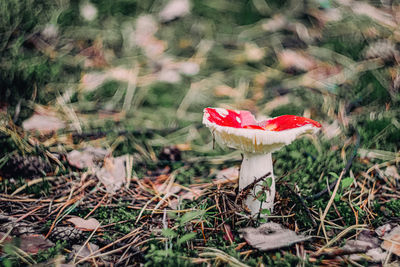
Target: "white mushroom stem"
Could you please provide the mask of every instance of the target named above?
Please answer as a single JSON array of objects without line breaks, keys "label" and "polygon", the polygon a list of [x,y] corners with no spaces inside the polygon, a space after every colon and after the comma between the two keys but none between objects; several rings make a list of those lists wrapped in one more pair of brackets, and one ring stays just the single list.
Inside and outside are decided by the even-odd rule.
[{"label": "white mushroom stem", "polygon": [[[264,190],[263,186],[263,182],[268,178],[263,179],[253,186],[244,202],[251,211],[252,216],[253,216],[259,213],[261,209],[269,209],[272,214],[275,194],[275,180],[273,174],[273,169],[272,158],[271,153],[262,154],[246,153],[244,155],[243,161],[241,165],[239,181],[239,189],[240,191],[246,187],[251,184],[256,180],[264,176],[269,173],[272,179],[272,183],[269,190]],[[261,203],[257,198],[258,194],[262,189],[266,195],[266,200]]]}]

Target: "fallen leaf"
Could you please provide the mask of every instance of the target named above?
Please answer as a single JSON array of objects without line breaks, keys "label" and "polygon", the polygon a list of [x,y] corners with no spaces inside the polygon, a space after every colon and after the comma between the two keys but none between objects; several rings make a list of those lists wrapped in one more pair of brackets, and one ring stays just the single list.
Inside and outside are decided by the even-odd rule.
[{"label": "fallen leaf", "polygon": [[149,15],[141,15],[136,21],[136,32],[135,37],[136,39],[136,43],[141,45],[145,45],[146,38],[150,37],[148,36],[153,36],[158,30],[158,26],[153,16]]},{"label": "fallen leaf", "polygon": [[387,255],[387,252],[383,251],[382,249],[378,247],[379,248],[374,248],[367,251],[366,254],[368,256],[371,258],[371,261],[376,262],[382,262],[386,259]]},{"label": "fallen leaf", "polygon": [[[160,194],[164,195],[168,193],[168,185],[167,183],[162,183],[164,184],[155,184],[155,187]],[[182,189],[179,185],[175,184],[174,185],[173,184],[169,190],[169,193],[172,194],[176,194]]]},{"label": "fallen leaf", "polygon": [[183,74],[188,75],[190,76],[195,75],[199,72],[200,68],[199,64],[195,63],[196,62],[192,62],[186,61],[188,62],[180,62],[178,65],[179,72]]},{"label": "fallen leaf", "polygon": [[246,59],[246,60],[250,62],[257,62],[263,59],[265,55],[265,53],[263,49],[259,47],[254,43],[247,43],[246,42],[244,51]]},{"label": "fallen leaf", "polygon": [[397,26],[395,21],[393,20],[393,16],[388,12],[386,12],[381,9],[379,9],[367,3],[363,2],[358,2],[354,1],[353,5],[352,3],[352,8],[353,12],[357,14],[369,16],[371,19],[390,27],[395,27]]},{"label": "fallen leaf", "polygon": [[372,246],[372,248],[380,247],[379,246],[381,242],[380,240],[376,235],[376,231],[364,230],[358,235],[357,240],[361,241],[365,241],[370,243]]},{"label": "fallen leaf", "polygon": [[203,193],[205,191],[199,188],[193,187],[191,190],[181,195],[181,199],[195,200],[201,196]]},{"label": "fallen leaf", "polygon": [[65,123],[56,117],[51,115],[39,114],[35,113],[33,116],[23,122],[22,126],[23,126],[24,130],[29,131],[37,131],[43,134],[45,134],[57,131],[57,130],[65,128]]},{"label": "fallen leaf", "polygon": [[240,97],[240,93],[238,90],[226,85],[219,85],[214,88],[214,94],[218,97],[225,97],[225,96],[233,98]]},{"label": "fallen leaf", "polygon": [[321,63],[313,69],[308,72],[303,79],[303,83],[307,84],[308,80],[310,84],[314,84],[313,83],[312,81],[316,81],[325,82],[325,83],[329,82],[329,77],[333,81],[329,84],[335,84],[332,82],[337,81],[339,81],[339,79],[334,79],[335,75],[337,75],[341,73],[341,67],[325,63]]},{"label": "fallen leaf", "polygon": [[400,256],[400,226],[396,226],[393,230],[388,233],[387,233],[381,238],[384,240],[381,245],[381,247],[387,251],[390,251],[398,256]]},{"label": "fallen leaf", "polygon": [[157,76],[158,81],[169,83],[173,84],[178,83],[181,81],[181,77],[178,71],[177,70],[169,69],[162,69],[158,74],[158,78]]},{"label": "fallen leaf", "polygon": [[79,259],[84,258],[92,254],[93,255],[97,255],[98,253],[91,254],[94,252],[98,250],[99,248],[99,246],[89,242],[89,243],[85,245],[85,247],[80,246],[82,245],[73,245],[72,247],[72,251],[71,253],[74,258],[76,255],[77,259]]},{"label": "fallen leaf", "polygon": [[105,82],[107,78],[107,74],[99,72],[92,72],[94,73],[89,73],[85,74],[82,76],[80,86],[84,91],[89,92],[93,91]]},{"label": "fallen leaf", "polygon": [[93,21],[97,16],[97,9],[95,5],[87,1],[85,3],[80,6],[80,14],[85,20],[89,21]]},{"label": "fallen leaf", "polygon": [[239,168],[237,167],[232,167],[221,170],[217,173],[216,177],[213,181],[214,184],[222,184],[232,182],[232,183],[236,183],[239,177]]},{"label": "fallen leaf", "polygon": [[276,249],[289,246],[296,243],[306,241],[312,237],[308,237],[301,235],[296,234],[293,230],[285,229],[280,225],[276,223],[271,222],[263,224],[257,228],[253,228],[251,227],[238,230],[242,233],[244,238],[248,244],[260,250],[265,251]]},{"label": "fallen leaf", "polygon": [[400,226],[396,226],[393,230],[388,233],[387,233],[381,238],[384,240],[381,245],[381,249],[382,248],[385,250],[390,251],[398,256],[400,256]]},{"label": "fallen leaf", "polygon": [[67,220],[67,222],[69,222],[75,225],[76,228],[83,231],[92,231],[96,229],[100,224],[95,218],[91,218],[86,220],[82,218],[78,217],[74,217]]},{"label": "fallen leaf", "polygon": [[341,129],[337,120],[335,120],[330,124],[322,122],[322,130],[326,139],[329,140],[341,134]]},{"label": "fallen leaf", "polygon": [[41,250],[45,250],[54,246],[54,243],[47,239],[42,235],[35,234],[32,234],[28,235],[22,235],[20,238],[20,249],[28,253],[32,254],[36,254]]},{"label": "fallen leaf", "polygon": [[376,229],[375,230],[376,234],[380,237],[384,236],[384,235],[392,230],[392,228],[391,224],[386,224],[382,226],[381,226]]},{"label": "fallen leaf", "polygon": [[362,251],[366,252],[368,250],[377,247],[372,243],[367,241],[357,240],[348,240],[344,246],[343,245],[343,249],[350,250],[358,251]]},{"label": "fallen leaf", "polygon": [[229,225],[225,224],[223,226],[224,233],[225,233],[223,237],[223,239],[232,243],[233,243],[234,237],[233,232],[232,234],[231,227]]},{"label": "fallen leaf", "polygon": [[106,75],[107,75],[108,78],[117,80],[118,81],[126,82],[131,84],[135,84],[137,82],[137,78],[133,73],[132,69],[129,69],[121,67],[116,67],[108,70]]},{"label": "fallen leaf", "polygon": [[395,179],[400,179],[400,176],[397,170],[396,166],[388,166],[385,171],[384,174],[387,176],[393,177]]},{"label": "fallen leaf", "polygon": [[314,59],[310,56],[302,52],[287,49],[282,51],[278,54],[278,58],[280,63],[283,67],[283,68],[288,69],[293,68],[306,71],[310,70],[316,67],[316,63]]},{"label": "fallen leaf", "polygon": [[[186,192],[187,193],[180,194],[180,200],[186,199],[189,200],[195,200],[201,196],[203,194],[204,190],[201,189],[196,187],[192,187],[191,190]],[[169,207],[173,209],[177,209],[179,203],[177,198],[175,198],[169,201]]]},{"label": "fallen leaf", "polygon": [[275,32],[280,30],[285,27],[285,26],[287,23],[286,17],[280,14],[276,14],[278,15],[275,15],[270,19],[267,20],[261,25],[262,29],[268,32]]},{"label": "fallen leaf", "polygon": [[134,44],[135,44],[144,50],[145,54],[150,58],[154,58],[162,54],[162,53],[166,48],[166,43],[156,38],[154,35],[158,30],[158,25],[154,18],[150,15],[144,15],[146,16],[141,16],[137,19],[136,24],[136,31],[133,33],[131,38]]},{"label": "fallen leaf", "polygon": [[398,59],[400,59],[400,55],[398,51],[397,52],[396,44],[388,40],[379,40],[375,42],[370,44],[367,48],[364,53],[366,59],[372,59],[379,58],[385,61],[395,61]]},{"label": "fallen leaf", "polygon": [[164,22],[167,22],[186,15],[189,14],[190,10],[190,5],[189,0],[170,0],[167,4],[161,11],[159,14],[160,19]]},{"label": "fallen leaf", "polygon": [[122,156],[115,158],[110,157],[104,159],[104,163],[102,168],[95,171],[97,177],[104,186],[109,193],[114,193],[121,188],[121,187],[126,181],[126,172],[125,168],[126,156]]},{"label": "fallen leaf", "polygon": [[108,151],[102,148],[97,148],[89,146],[90,147],[87,147],[82,151],[73,150],[67,154],[67,159],[70,165],[71,165],[80,169],[92,167],[94,167],[96,162],[101,161],[110,153]]},{"label": "fallen leaf", "polygon": [[91,46],[87,47],[83,46],[81,51],[80,51],[79,55],[84,57],[85,58],[84,62],[84,66],[87,68],[93,67],[98,68],[102,68],[108,66],[108,64],[106,60],[105,52],[101,38],[94,41],[94,42]]}]

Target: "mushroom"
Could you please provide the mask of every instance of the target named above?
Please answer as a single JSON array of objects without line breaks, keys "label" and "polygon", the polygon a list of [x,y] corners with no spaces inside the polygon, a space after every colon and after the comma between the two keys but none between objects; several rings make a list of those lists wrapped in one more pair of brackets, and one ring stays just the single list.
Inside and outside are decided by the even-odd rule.
[{"label": "mushroom", "polygon": [[[291,115],[285,115],[262,121],[256,121],[253,115],[248,111],[240,110],[238,111],[220,108],[204,108],[203,123],[209,128],[215,139],[220,145],[241,150],[243,153],[243,160],[241,165],[239,183],[239,192],[249,186],[249,192],[244,201],[253,216],[266,209],[272,212],[274,203],[275,191],[275,183],[273,173],[273,167],[271,153],[294,141],[298,136],[308,133],[314,133],[318,131],[321,126],[318,122],[307,118]],[[263,201],[258,200],[263,193]],[[271,174],[268,178],[264,178],[267,174]]]}]

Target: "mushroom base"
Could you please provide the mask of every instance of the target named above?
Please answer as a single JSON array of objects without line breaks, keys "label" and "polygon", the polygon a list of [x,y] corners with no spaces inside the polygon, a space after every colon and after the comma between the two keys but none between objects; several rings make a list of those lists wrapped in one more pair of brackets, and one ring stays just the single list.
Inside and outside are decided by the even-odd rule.
[{"label": "mushroom base", "polygon": [[[263,154],[249,154],[245,153],[244,156],[240,171],[239,186],[240,191],[247,186],[252,184],[256,180],[264,176],[269,173],[272,180],[269,189],[266,189],[264,181],[269,178],[263,179],[254,185],[247,196],[244,203],[251,210],[252,216],[256,215],[262,210],[267,209],[271,212],[273,211],[273,207],[275,194],[275,180],[273,175],[273,171],[272,158],[271,153]],[[265,201],[261,201],[256,199],[264,193],[265,195]]]}]

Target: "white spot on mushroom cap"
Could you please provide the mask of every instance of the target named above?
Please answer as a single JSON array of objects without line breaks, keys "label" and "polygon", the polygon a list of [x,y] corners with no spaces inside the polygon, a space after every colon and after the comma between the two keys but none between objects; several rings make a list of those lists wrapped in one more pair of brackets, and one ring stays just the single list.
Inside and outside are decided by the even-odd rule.
[{"label": "white spot on mushroom cap", "polygon": [[226,109],[220,108],[215,108],[215,110],[221,117],[225,118],[229,113]]},{"label": "white spot on mushroom cap", "polygon": [[241,123],[241,119],[238,117],[236,117],[237,122],[240,123]]}]

